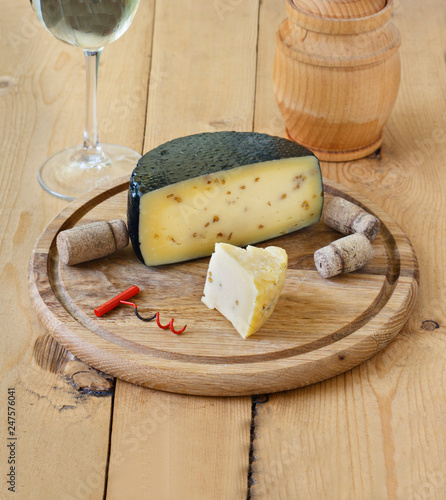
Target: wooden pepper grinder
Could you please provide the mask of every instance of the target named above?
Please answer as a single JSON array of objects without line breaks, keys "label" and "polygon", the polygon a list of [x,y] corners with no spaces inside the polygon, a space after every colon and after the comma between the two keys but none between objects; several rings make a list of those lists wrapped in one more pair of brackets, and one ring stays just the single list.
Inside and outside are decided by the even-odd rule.
[{"label": "wooden pepper grinder", "polygon": [[276,36],[277,47],[274,65],[274,86],[276,98],[286,125],[288,137],[313,151],[319,159],[329,161],[345,161],[361,158],[375,152],[381,145],[383,127],[388,119],[396,99],[400,81],[400,60],[398,51],[401,41],[399,30],[389,21],[393,6],[393,0],[286,0],[288,18],[281,25]]}]

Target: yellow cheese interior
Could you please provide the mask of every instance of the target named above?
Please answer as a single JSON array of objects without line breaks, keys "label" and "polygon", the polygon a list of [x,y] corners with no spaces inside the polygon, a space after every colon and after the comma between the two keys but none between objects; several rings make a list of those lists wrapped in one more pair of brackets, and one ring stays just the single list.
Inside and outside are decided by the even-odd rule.
[{"label": "yellow cheese interior", "polygon": [[144,194],[140,200],[139,236],[141,253],[147,266],[187,260],[211,254],[216,242],[226,242],[240,246],[265,240],[311,225],[319,220],[323,201],[321,177],[317,160],[312,156],[259,163],[190,179]]},{"label": "yellow cheese interior", "polygon": [[284,249],[272,246],[263,249],[249,246],[245,249],[218,242],[215,246],[215,251],[211,257],[203,293],[202,301],[211,309],[215,308],[229,320],[242,337],[246,338],[259,330],[271,315],[278,300],[285,280],[287,265],[287,255]]}]

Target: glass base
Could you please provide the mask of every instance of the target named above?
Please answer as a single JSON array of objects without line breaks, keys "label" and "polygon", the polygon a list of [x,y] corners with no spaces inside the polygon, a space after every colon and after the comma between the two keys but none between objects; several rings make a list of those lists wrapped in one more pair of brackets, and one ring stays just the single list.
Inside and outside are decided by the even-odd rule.
[{"label": "glass base", "polygon": [[123,176],[131,174],[141,156],[139,153],[124,146],[108,144],[102,144],[98,149],[94,150],[94,154],[86,153],[81,146],[75,146],[59,152],[48,158],[41,166],[38,173],[38,180],[41,186],[49,193],[60,198],[71,201],[88,191],[104,183]]}]

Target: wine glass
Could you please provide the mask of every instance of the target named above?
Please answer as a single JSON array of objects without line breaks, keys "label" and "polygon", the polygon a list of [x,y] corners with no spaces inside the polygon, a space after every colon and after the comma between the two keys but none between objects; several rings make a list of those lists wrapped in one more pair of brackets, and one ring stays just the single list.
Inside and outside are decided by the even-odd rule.
[{"label": "wine glass", "polygon": [[124,146],[99,143],[96,110],[96,92],[99,61],[104,46],[120,37],[129,28],[137,9],[140,0],[30,0],[39,20],[54,37],[66,43],[83,49],[86,67],[86,113],[83,145],[69,148],[53,155],[42,164],[38,173],[39,184],[48,192],[63,199],[72,200],[101,183],[130,173],[140,158],[140,154]]}]

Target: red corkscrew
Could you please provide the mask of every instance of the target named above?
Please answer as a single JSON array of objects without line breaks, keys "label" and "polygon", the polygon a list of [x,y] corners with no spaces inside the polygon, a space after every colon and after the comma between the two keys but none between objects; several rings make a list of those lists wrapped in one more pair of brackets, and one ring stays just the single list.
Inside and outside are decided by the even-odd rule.
[{"label": "red corkscrew", "polygon": [[171,318],[170,322],[166,325],[162,325],[159,320],[159,312],[157,312],[155,316],[156,318],[157,325],[162,329],[165,329],[170,328],[170,329],[173,333],[178,335],[179,334],[183,333],[185,330],[187,325],[184,326],[181,330],[177,331],[175,330],[173,326],[174,318]]},{"label": "red corkscrew", "polygon": [[134,309],[135,314],[140,320],[148,322],[156,318],[157,325],[162,329],[170,328],[173,333],[178,335],[184,332],[187,325],[186,325],[180,330],[175,330],[173,324],[175,318],[171,318],[170,322],[166,325],[162,325],[159,320],[159,312],[148,318],[141,317],[138,312],[136,304],[127,300],[139,293],[140,289],[135,285],[134,285],[93,310],[98,318],[115,308],[120,304],[131,305]]},{"label": "red corkscrew", "polygon": [[100,317],[118,306],[122,301],[126,301],[140,292],[140,290],[135,284],[121,293],[94,309],[95,315],[98,317]]}]

